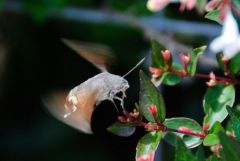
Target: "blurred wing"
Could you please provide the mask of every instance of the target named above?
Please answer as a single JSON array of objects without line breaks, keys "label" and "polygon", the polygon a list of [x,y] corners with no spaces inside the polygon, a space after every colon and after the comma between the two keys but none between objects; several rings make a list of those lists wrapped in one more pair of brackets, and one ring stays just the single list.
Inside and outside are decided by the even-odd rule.
[{"label": "blurred wing", "polygon": [[[81,94],[77,95],[78,100],[79,100],[76,111],[71,113],[66,119],[64,115],[69,112],[64,106],[65,105],[68,92],[64,91],[59,91],[47,95],[42,98],[43,102],[48,111],[59,120],[82,132],[89,134],[92,134],[91,125],[91,120],[92,114],[95,108],[95,95],[91,95],[91,94],[84,95],[85,98],[82,98]],[[69,109],[71,108],[68,102],[67,102],[66,106],[67,105]]]},{"label": "blurred wing", "polygon": [[62,40],[64,43],[78,54],[93,64],[99,69],[103,72],[105,72],[107,71],[114,61],[114,57],[112,53],[112,51],[108,46],[100,44],[94,43],[90,43],[77,41],[73,40],[63,39]]}]

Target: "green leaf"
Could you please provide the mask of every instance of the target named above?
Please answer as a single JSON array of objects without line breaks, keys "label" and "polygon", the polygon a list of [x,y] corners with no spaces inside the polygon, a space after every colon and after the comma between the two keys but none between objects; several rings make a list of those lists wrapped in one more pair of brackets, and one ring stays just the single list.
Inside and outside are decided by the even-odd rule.
[{"label": "green leaf", "polygon": [[[173,86],[181,82],[182,78],[182,77],[176,74],[171,73],[167,73],[167,74],[163,80],[163,83],[166,85]],[[179,64],[175,64],[175,62],[172,67],[176,70],[179,70],[183,69],[183,66]]]},{"label": "green leaf", "polygon": [[176,133],[166,132],[165,132],[163,136],[163,139],[169,144],[175,147],[176,147],[176,141],[179,136],[178,137]]},{"label": "green leaf", "polygon": [[223,53],[217,53],[216,56],[216,58],[218,65],[220,68],[221,69],[224,71],[224,62],[222,60]]},{"label": "green leaf", "polygon": [[228,119],[226,125],[225,124],[226,134],[231,134],[233,131],[232,123],[231,119]]},{"label": "green leaf", "polygon": [[150,132],[143,136],[139,141],[136,148],[136,160],[140,160],[140,158],[147,158],[146,161],[148,158],[148,161],[153,161],[155,152],[157,148],[161,138],[162,132],[158,131],[152,131],[154,132]]},{"label": "green leaf", "polygon": [[143,116],[141,112],[140,113],[140,108],[137,102],[135,102],[136,111],[139,112],[139,115],[136,121],[141,122],[143,118]]},{"label": "green leaf", "polygon": [[164,84],[166,85],[173,86],[181,82],[182,78],[182,77],[176,74],[170,73],[168,73],[165,77],[163,81]]},{"label": "green leaf", "polygon": [[230,85],[226,86],[223,84],[217,84],[216,86],[208,88],[206,94],[205,94],[203,103],[204,111],[206,114],[205,119],[205,123],[208,123],[210,128],[211,128],[213,124],[217,121],[221,122],[225,119],[228,114],[226,110],[226,107],[227,105],[232,107],[235,100],[235,89],[233,85]]},{"label": "green leaf", "polygon": [[204,150],[202,146],[199,146],[197,151],[195,155],[195,156],[197,160],[198,161],[205,161],[205,155]]},{"label": "green leaf", "polygon": [[133,134],[134,133],[136,128],[135,127],[133,123],[127,123],[117,122],[113,124],[107,128],[108,131],[116,135],[124,137],[127,137]]},{"label": "green leaf", "polygon": [[219,160],[218,159],[215,154],[214,154],[210,156],[205,160],[208,161],[221,161]]},{"label": "green leaf", "polygon": [[[139,97],[140,95],[139,102],[140,111],[148,121],[153,122],[160,121],[158,122],[163,122],[165,118],[165,104],[162,96],[158,90],[153,84],[149,78],[145,75],[143,71],[140,71],[140,92]],[[152,105],[150,104],[154,104],[157,108],[157,114],[156,119],[149,110],[149,107]]]},{"label": "green leaf", "polygon": [[216,121],[213,125],[209,131],[209,134],[218,134],[220,132],[224,132],[225,131],[223,127],[220,122]]},{"label": "green leaf", "polygon": [[223,23],[223,22],[219,17],[219,15],[220,11],[218,10],[213,10],[209,12],[205,15],[205,18],[209,19],[218,23],[222,25]]},{"label": "green leaf", "polygon": [[161,52],[163,50],[165,50],[165,47],[157,42],[156,40],[152,40],[151,42],[152,46],[152,56],[151,54],[152,59],[152,63],[153,67],[162,68],[166,66],[165,63],[164,59]]},{"label": "green leaf", "polygon": [[230,60],[229,65],[230,66],[228,66],[231,72],[231,73],[235,75],[239,73],[240,69],[240,64],[239,66],[240,58],[240,53],[237,54]]},{"label": "green leaf", "polygon": [[218,144],[219,144],[219,140],[217,135],[215,134],[209,134],[204,138],[203,145],[206,146],[212,146]]},{"label": "green leaf", "polygon": [[227,105],[232,106],[234,102],[235,98],[235,89],[233,85],[229,85],[227,86],[223,84],[217,84],[216,86],[208,88],[206,93],[204,97],[204,103],[203,101],[204,107],[205,112],[206,112],[210,109],[212,109],[214,111],[218,111],[227,106]]},{"label": "green leaf", "polygon": [[197,161],[195,157],[193,155],[189,149],[187,149],[187,148],[183,142],[180,138],[177,138],[176,147],[175,157],[175,161]]},{"label": "green leaf", "polygon": [[204,13],[204,9],[206,5],[207,1],[208,0],[197,0],[196,5],[196,9],[197,7],[198,11],[202,13],[203,11]]},{"label": "green leaf", "polygon": [[212,155],[211,161],[219,161],[216,155],[214,155],[216,154]]},{"label": "green leaf", "polygon": [[233,109],[229,107],[227,107],[227,110],[229,114],[231,119],[234,132],[237,140],[240,141],[240,111]]},{"label": "green leaf", "polygon": [[52,10],[58,10],[63,9],[66,2],[65,0],[38,0],[36,4],[36,1],[27,0],[23,0],[22,3],[23,8],[37,21],[41,22],[41,21],[45,20]]},{"label": "green leaf", "polygon": [[[192,130],[193,132],[202,133],[202,127],[195,121],[191,119],[182,117],[178,117],[178,118],[165,119],[164,123],[163,124],[167,127],[173,129],[178,129],[180,127],[186,127]],[[198,137],[187,135],[182,134],[178,133],[174,133],[178,136],[183,139],[184,142],[188,148],[193,148],[197,146],[202,143],[202,140]],[[166,134],[166,138],[164,135],[164,140],[165,140],[171,144],[175,145],[174,144],[171,139],[174,138],[170,135]]]},{"label": "green leaf", "polygon": [[223,147],[223,151],[224,155],[226,161],[240,161],[240,146],[239,142],[238,142],[232,138],[227,136],[227,135],[221,132],[220,132],[218,136],[219,136],[220,142]]},{"label": "green leaf", "polygon": [[234,109],[238,110],[239,112],[240,110],[240,104],[236,104],[238,105],[235,105]]},{"label": "green leaf", "polygon": [[203,47],[196,48],[191,51],[190,55],[191,59],[189,65],[188,64],[188,69],[187,69],[189,74],[192,76],[194,76],[195,72],[196,72],[197,64],[198,59],[201,54],[203,54],[204,50],[205,52],[206,46],[201,46]]},{"label": "green leaf", "polygon": [[240,1],[238,0],[232,0],[232,4],[237,8],[240,9]]}]

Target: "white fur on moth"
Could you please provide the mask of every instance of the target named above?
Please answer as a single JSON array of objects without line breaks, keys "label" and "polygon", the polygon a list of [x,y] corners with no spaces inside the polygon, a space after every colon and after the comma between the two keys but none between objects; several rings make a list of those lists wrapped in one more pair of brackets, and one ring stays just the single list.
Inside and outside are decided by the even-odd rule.
[{"label": "white fur on moth", "polygon": [[213,52],[217,53],[222,51],[225,56],[230,59],[231,58],[240,51],[240,36],[237,23],[232,14],[231,11],[228,11],[223,23],[223,27],[222,34],[218,37],[213,40],[210,44],[210,48]]}]

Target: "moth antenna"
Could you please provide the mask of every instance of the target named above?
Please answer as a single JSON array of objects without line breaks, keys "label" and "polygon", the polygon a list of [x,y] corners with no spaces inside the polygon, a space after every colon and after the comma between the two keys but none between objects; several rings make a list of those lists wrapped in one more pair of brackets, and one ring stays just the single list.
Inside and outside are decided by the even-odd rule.
[{"label": "moth antenna", "polygon": [[144,59],[145,61],[145,56],[144,58],[140,60],[137,64],[124,75],[122,76],[123,78],[130,74],[133,70],[135,70],[142,62],[143,64]]}]

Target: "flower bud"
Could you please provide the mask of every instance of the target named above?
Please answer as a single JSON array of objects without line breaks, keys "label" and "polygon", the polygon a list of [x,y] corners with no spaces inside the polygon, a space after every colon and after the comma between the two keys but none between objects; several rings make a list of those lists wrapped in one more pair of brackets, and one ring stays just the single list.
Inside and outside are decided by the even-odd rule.
[{"label": "flower bud", "polygon": [[146,130],[147,131],[155,131],[159,130],[159,126],[158,128],[157,124],[151,123],[146,124],[144,127]]},{"label": "flower bud", "polygon": [[135,119],[139,117],[139,113],[135,108],[132,113],[131,111],[130,114],[129,112],[130,117],[135,118]]},{"label": "flower bud", "polygon": [[210,80],[207,82],[206,81],[207,86],[212,87],[216,85],[217,83],[215,74],[214,74],[212,71],[209,75]]},{"label": "flower bud", "polygon": [[182,11],[186,10],[184,9],[191,10],[192,10],[196,4],[196,0],[180,0],[181,5],[180,6],[179,10]]},{"label": "flower bud", "polygon": [[150,154],[150,155],[145,154],[141,156],[138,158],[137,157],[137,161],[154,161],[155,151],[153,150]]},{"label": "flower bud", "polygon": [[137,161],[149,161],[149,156],[146,154],[143,155],[138,158],[137,157]]},{"label": "flower bud", "polygon": [[168,50],[163,50],[165,51],[161,51],[163,58],[164,59],[166,63],[170,60],[171,54],[172,53]]},{"label": "flower bud", "polygon": [[184,53],[180,53],[180,58],[184,64],[185,65],[189,64],[189,63],[191,59],[190,54],[186,55]]},{"label": "flower bud", "polygon": [[127,121],[127,119],[126,118],[122,116],[118,116],[118,120],[121,122],[126,123]]},{"label": "flower bud", "polygon": [[155,118],[157,115],[157,109],[156,105],[152,104],[151,104],[149,108],[149,110],[152,114]]},{"label": "flower bud", "polygon": [[210,0],[206,6],[206,11],[208,11],[208,12],[216,8],[220,5],[221,1],[222,0],[211,0],[211,2]]},{"label": "flower bud", "polygon": [[148,0],[147,4],[147,8],[151,11],[155,12],[160,10],[164,8],[169,4],[170,0]]},{"label": "flower bud", "polygon": [[162,75],[163,70],[161,68],[149,67],[149,70],[152,74],[152,78],[156,79],[156,78],[160,76],[161,73]]}]

